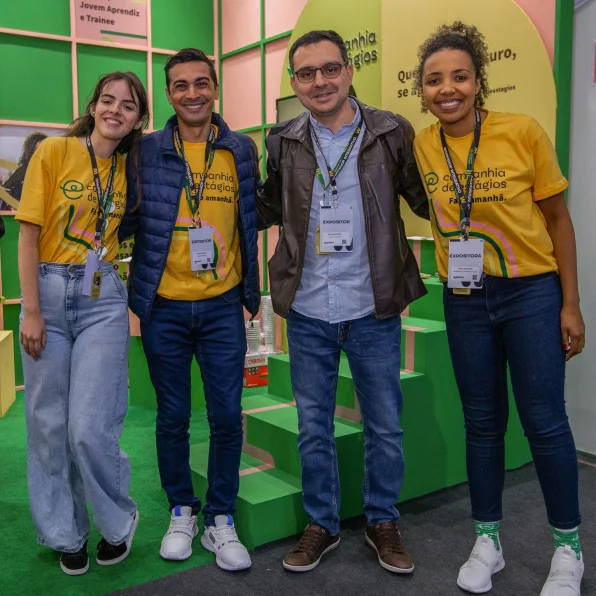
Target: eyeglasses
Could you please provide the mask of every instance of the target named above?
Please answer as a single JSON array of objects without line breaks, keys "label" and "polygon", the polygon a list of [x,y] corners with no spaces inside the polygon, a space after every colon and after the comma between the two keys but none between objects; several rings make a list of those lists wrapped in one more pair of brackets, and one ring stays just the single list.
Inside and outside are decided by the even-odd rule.
[{"label": "eyeglasses", "polygon": [[315,81],[317,71],[320,71],[324,78],[329,79],[339,78],[343,66],[347,66],[347,64],[343,64],[336,62],[328,63],[318,68],[303,68],[293,73],[292,68],[288,68],[290,76],[296,76],[299,82],[304,83],[311,83]]}]

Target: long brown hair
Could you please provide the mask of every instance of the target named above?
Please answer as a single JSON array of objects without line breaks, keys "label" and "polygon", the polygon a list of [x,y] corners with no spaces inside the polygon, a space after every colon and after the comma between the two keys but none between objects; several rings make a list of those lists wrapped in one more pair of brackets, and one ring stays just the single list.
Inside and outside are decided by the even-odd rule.
[{"label": "long brown hair", "polygon": [[74,120],[65,133],[66,137],[86,137],[93,132],[95,125],[95,118],[91,113],[92,108],[96,105],[106,85],[111,82],[123,80],[127,83],[132,97],[138,103],[139,117],[144,119],[143,127],[136,129],[135,127],[127,136],[122,139],[116,149],[118,153],[127,154],[127,158],[131,161],[136,174],[137,188],[137,202],[134,209],[137,208],[141,199],[141,188],[138,165],[138,150],[142,135],[142,129],[146,127],[148,122],[148,102],[146,90],[137,75],[131,72],[116,71],[101,76],[82,116]]}]

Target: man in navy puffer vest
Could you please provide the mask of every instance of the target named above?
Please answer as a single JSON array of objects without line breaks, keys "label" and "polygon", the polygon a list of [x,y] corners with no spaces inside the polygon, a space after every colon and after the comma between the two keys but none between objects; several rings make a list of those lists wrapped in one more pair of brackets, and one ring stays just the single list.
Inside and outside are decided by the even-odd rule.
[{"label": "man in navy puffer vest", "polygon": [[[142,341],[158,405],[156,432],[158,462],[162,486],[168,497],[171,515],[170,526],[161,544],[160,555],[169,560],[186,560],[192,553],[192,542],[199,532],[197,518],[201,510],[200,500],[194,495],[189,458],[189,425],[191,413],[191,367],[193,356],[197,359],[203,380],[211,438],[208,469],[208,487],[203,512],[205,529],[200,543],[216,555],[217,565],[226,570],[245,569],[251,565],[249,554],[236,535],[232,516],[239,486],[239,468],[243,438],[241,400],[246,340],[242,305],[255,317],[260,305],[255,191],[261,184],[256,146],[249,137],[232,132],[213,108],[219,93],[216,73],[212,63],[202,51],[187,48],[170,57],[166,65],[166,94],[177,115],[169,119],[165,128],[145,137],[141,143],[138,167],[129,163],[127,212],[120,228],[120,240],[135,235],[129,281],[129,307],[140,317]],[[139,186],[142,198],[137,206]]]}]

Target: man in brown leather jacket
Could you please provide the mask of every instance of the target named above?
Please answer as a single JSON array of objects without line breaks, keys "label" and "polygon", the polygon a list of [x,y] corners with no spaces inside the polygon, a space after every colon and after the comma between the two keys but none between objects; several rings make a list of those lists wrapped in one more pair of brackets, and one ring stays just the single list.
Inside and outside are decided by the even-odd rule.
[{"label": "man in brown leather jacket", "polygon": [[402,432],[398,421],[402,406],[400,375],[401,312],[412,302],[426,293],[414,256],[409,248],[400,211],[400,195],[418,216],[429,219],[428,204],[412,151],[413,129],[403,117],[364,105],[348,95],[353,73],[342,38],[334,31],[313,31],[296,40],[290,51],[291,86],[307,112],[272,129],[268,137],[268,178],[257,199],[259,229],[283,225],[276,251],[269,264],[272,300],[276,312],[287,319],[292,384],[299,415],[299,449],[301,458],[304,508],[311,521],[297,545],[284,557],[284,568],[294,571],[309,571],[318,565],[322,556],[339,545],[339,481],[333,423],[340,351],[347,355],[363,418],[365,457],[363,492],[367,542],[377,551],[379,563],[391,572],[407,574],[415,567],[403,544],[396,521],[400,517],[396,507],[403,476]]}]

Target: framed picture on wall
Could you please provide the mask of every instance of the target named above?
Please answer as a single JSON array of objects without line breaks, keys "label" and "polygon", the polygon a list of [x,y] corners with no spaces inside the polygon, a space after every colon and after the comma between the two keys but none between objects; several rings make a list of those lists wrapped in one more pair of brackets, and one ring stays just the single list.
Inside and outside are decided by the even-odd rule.
[{"label": "framed picture on wall", "polygon": [[20,200],[26,171],[29,163],[37,147],[41,141],[50,136],[61,136],[65,130],[57,128],[0,125],[0,213],[14,214]]},{"label": "framed picture on wall", "polygon": [[305,111],[305,109],[296,96],[289,96],[287,97],[276,99],[276,122],[281,122],[292,119],[296,117]]}]

